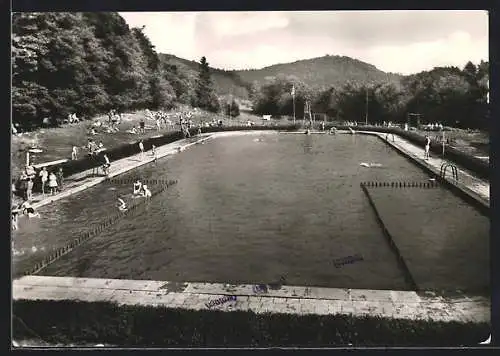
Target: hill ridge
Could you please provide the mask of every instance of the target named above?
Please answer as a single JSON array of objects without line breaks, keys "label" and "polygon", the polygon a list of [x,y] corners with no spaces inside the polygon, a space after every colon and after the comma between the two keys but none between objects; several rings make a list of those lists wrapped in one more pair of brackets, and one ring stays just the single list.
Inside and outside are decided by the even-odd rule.
[{"label": "hill ridge", "polygon": [[[293,62],[275,64],[258,69],[228,70],[210,67],[215,88],[219,95],[234,95],[246,99],[252,85],[261,85],[267,82],[271,77],[284,76],[293,76],[313,89],[324,90],[333,87],[341,87],[345,84],[355,82],[361,84],[388,82],[399,86],[401,80],[404,76],[394,73],[382,71],[372,64],[344,55],[328,55],[306,59],[300,59]],[[159,53],[162,60],[169,63],[186,67],[192,75],[196,75],[198,62],[186,59],[170,54]],[[210,58],[207,59],[210,64]]]}]

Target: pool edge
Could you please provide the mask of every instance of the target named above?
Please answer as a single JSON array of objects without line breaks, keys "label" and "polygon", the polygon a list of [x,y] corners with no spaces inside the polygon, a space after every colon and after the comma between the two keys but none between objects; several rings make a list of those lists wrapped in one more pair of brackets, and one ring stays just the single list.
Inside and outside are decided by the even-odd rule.
[{"label": "pool edge", "polygon": [[[37,276],[26,276],[13,281],[12,295],[13,301],[80,301],[92,303],[103,302],[115,303],[119,305],[161,307],[190,310],[247,311],[258,313],[271,313],[305,315],[333,315],[378,316],[382,318],[452,322],[490,322],[490,301],[486,297],[462,295],[447,298],[409,291],[376,290],[284,286],[257,291],[253,285],[239,284],[200,283],[91,278]],[[227,302],[212,306],[208,303],[228,296],[236,296],[236,302]]]}]

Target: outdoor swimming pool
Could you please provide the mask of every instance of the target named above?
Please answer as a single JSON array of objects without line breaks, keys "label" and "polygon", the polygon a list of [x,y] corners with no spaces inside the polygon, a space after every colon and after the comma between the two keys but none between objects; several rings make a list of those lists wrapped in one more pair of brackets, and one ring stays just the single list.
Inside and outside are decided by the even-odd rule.
[{"label": "outdoor swimming pool", "polygon": [[[430,176],[375,137],[370,136],[267,134],[263,135],[217,138],[178,154],[117,177],[124,179],[177,179],[178,183],[159,194],[146,204],[40,272],[44,275],[233,283],[273,283],[284,277],[287,285],[381,289],[409,289],[394,253],[390,248],[360,183],[366,181],[391,181],[426,182]],[[376,190],[374,200],[405,259],[411,260],[410,268],[427,289],[443,289],[480,290],[489,285],[489,220],[444,188],[425,189]],[[20,220],[20,228],[13,236],[15,249],[25,253],[14,257],[14,273],[25,270],[53,249],[63,245],[116,211],[116,199],[120,193],[131,200],[132,184],[105,183],[41,209],[42,219]],[[362,256],[362,260],[335,268],[334,261],[352,255]],[[360,167],[361,162],[381,163],[381,168]],[[159,187],[150,185],[154,193]]]}]

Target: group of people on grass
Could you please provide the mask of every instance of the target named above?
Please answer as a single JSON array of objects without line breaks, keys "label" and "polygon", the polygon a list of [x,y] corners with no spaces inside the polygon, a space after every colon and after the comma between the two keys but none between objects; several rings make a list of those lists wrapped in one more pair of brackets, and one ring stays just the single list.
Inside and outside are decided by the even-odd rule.
[{"label": "group of people on grass", "polygon": [[63,120],[63,124],[64,123],[68,124],[77,123],[81,121],[81,119],[77,117],[76,113],[70,113],[69,115],[68,113],[67,119]]}]

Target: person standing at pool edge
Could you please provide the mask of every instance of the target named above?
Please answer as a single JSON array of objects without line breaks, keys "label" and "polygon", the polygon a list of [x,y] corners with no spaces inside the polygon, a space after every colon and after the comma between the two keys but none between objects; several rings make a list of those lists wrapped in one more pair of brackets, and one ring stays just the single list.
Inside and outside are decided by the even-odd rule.
[{"label": "person standing at pool edge", "polygon": [[139,147],[141,154],[141,159],[145,158],[144,157],[144,147],[143,142],[141,139],[138,145],[139,145]]},{"label": "person standing at pool edge", "polygon": [[77,160],[77,154],[78,156],[77,151],[78,153],[77,148],[76,146],[75,146],[72,147],[71,159],[73,160]]},{"label": "person standing at pool edge", "polygon": [[153,156],[155,164],[156,163],[157,163],[156,147],[153,143],[152,147],[151,152]]},{"label": "person standing at pool edge", "polygon": [[427,160],[429,159],[430,155],[429,156],[430,144],[430,138],[429,136],[425,136],[425,140],[426,140],[425,144],[424,159]]},{"label": "person standing at pool edge", "polygon": [[32,198],[33,185],[33,181],[30,177],[27,182],[27,187],[26,196],[27,200],[31,200]]},{"label": "person standing at pool edge", "polygon": [[104,162],[102,166],[103,171],[106,176],[109,174],[110,162],[110,161],[107,155],[105,154],[103,155],[104,161]]},{"label": "person standing at pool edge", "polygon": [[62,168],[60,167],[56,173],[57,180],[58,186],[58,190],[61,191],[63,187],[63,184],[64,176]]},{"label": "person standing at pool edge", "polygon": [[58,186],[57,179],[56,175],[52,172],[49,175],[49,186],[51,193],[51,195],[54,195]]}]

